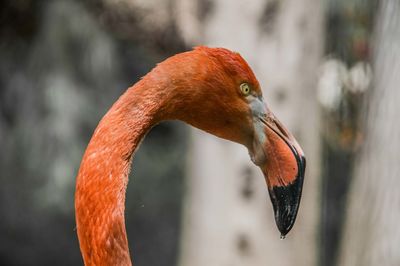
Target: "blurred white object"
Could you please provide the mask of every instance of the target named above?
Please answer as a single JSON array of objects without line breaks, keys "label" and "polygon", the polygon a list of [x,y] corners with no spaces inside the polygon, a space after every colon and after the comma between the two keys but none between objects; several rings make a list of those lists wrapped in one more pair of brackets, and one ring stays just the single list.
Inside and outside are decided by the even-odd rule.
[{"label": "blurred white object", "polygon": [[372,77],[372,72],[370,64],[366,62],[358,62],[349,70],[348,74],[348,78],[346,84],[347,89],[351,92],[354,93],[363,93],[367,90],[370,85]]},{"label": "blurred white object", "polygon": [[344,63],[337,59],[329,59],[325,62],[324,62],[321,68],[321,72],[318,84],[318,99],[321,105],[325,108],[329,110],[337,110],[339,106],[343,93],[344,81],[347,80],[348,72],[346,67]]},{"label": "blurred white object", "polygon": [[322,66],[318,86],[318,99],[321,105],[328,110],[334,111],[338,109],[342,98],[343,98],[346,91],[354,94],[363,93],[367,90],[370,85],[372,77],[372,71],[369,63],[360,61],[348,70],[345,64],[341,60],[335,59],[328,59]]}]

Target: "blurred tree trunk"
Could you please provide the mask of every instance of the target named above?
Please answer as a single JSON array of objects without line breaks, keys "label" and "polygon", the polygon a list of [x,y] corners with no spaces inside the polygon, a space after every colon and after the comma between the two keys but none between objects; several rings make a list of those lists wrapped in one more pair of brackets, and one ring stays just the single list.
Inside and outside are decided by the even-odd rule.
[{"label": "blurred tree trunk", "polygon": [[339,265],[349,266],[358,265],[383,265],[387,266],[400,265],[400,231],[398,227],[400,216],[400,196],[399,192],[400,182],[399,176],[400,172],[399,156],[400,146],[400,126],[398,116],[400,112],[400,86],[400,3],[396,0],[381,1],[380,11],[377,18],[375,51],[374,56],[374,88],[370,96],[368,108],[368,119],[366,123],[366,137],[364,146],[355,170],[355,175],[350,194],[346,225],[342,241],[341,254]]},{"label": "blurred tree trunk", "polygon": [[276,228],[265,182],[259,169],[251,164],[246,149],[237,145],[194,130],[188,169],[187,192],[185,201],[180,266],[261,265],[300,265],[311,266],[316,264],[317,246],[318,193],[319,187],[318,176],[319,159],[318,108],[316,100],[316,75],[321,56],[323,44],[321,3],[317,0],[258,1],[232,1],[228,0],[202,1],[190,1],[178,0],[176,4],[179,11],[178,25],[187,43],[194,45],[202,44],[225,47],[240,52],[252,67],[263,87],[265,99],[279,118],[289,127],[305,150],[308,161],[302,202],[296,224],[285,241],[279,241],[279,232]]}]

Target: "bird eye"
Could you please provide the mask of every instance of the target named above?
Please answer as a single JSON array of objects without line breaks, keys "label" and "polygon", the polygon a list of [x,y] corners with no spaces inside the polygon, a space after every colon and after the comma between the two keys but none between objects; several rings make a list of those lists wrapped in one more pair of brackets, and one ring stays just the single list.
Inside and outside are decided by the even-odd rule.
[{"label": "bird eye", "polygon": [[251,90],[251,89],[248,83],[243,83],[240,85],[240,89],[242,93],[242,94],[246,96],[250,94]]}]

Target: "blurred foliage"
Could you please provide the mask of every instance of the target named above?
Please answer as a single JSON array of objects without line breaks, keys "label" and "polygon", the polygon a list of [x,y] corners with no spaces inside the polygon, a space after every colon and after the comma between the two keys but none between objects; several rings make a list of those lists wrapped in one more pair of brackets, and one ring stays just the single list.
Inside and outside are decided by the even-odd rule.
[{"label": "blurred foliage", "polygon": [[319,85],[319,97],[321,105],[322,131],[322,152],[323,164],[321,220],[321,241],[320,264],[328,266],[335,265],[343,226],[344,216],[347,204],[347,194],[351,181],[355,157],[363,143],[364,128],[362,126],[362,122],[365,117],[361,111],[368,93],[372,76],[370,63],[375,10],[378,4],[376,0],[331,0],[327,2],[326,33],[326,39],[325,52],[327,56],[326,61],[322,67]]},{"label": "blurred foliage", "polygon": [[348,64],[352,64],[360,60],[364,60],[369,59],[371,50],[370,38],[374,23],[374,15],[378,5],[378,0],[331,0],[327,2],[327,23],[326,46],[325,50],[328,55],[332,55],[339,58]]}]

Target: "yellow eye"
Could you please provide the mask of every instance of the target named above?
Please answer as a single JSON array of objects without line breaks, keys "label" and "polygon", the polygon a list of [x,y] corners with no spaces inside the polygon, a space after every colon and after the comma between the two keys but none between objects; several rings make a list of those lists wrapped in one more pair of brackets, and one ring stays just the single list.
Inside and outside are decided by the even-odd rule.
[{"label": "yellow eye", "polygon": [[251,90],[251,89],[248,83],[243,83],[240,85],[240,89],[242,93],[242,94],[246,96],[250,94]]}]

